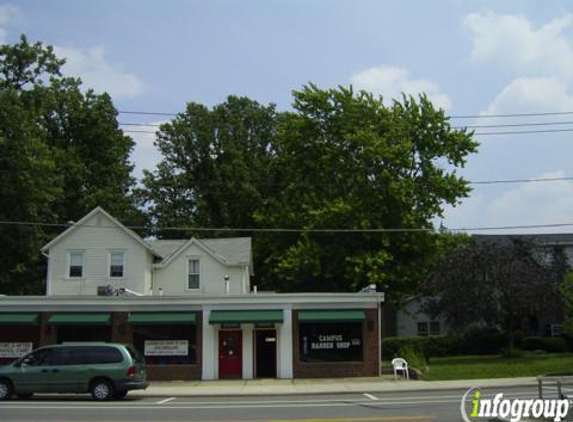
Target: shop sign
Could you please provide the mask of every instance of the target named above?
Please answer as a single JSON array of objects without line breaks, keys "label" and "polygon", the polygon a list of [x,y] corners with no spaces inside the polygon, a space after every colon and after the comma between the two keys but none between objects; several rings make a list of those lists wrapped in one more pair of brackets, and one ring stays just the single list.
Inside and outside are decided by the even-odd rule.
[{"label": "shop sign", "polygon": [[18,358],[23,356],[29,353],[33,350],[33,342],[0,342],[0,358]]},{"label": "shop sign", "polygon": [[360,346],[361,342],[359,338],[345,339],[342,334],[330,334],[328,335],[318,335],[310,344],[310,349],[313,350],[336,349],[337,350],[346,350],[351,348],[351,346]]},{"label": "shop sign", "polygon": [[188,356],[188,340],[145,340],[144,345],[144,352],[145,356]]}]

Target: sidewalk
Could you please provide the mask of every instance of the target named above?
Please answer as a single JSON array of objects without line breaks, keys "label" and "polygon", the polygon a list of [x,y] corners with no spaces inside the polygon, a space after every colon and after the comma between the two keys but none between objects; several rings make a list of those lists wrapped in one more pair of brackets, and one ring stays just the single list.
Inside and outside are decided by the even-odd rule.
[{"label": "sidewalk", "polygon": [[472,387],[496,387],[537,386],[535,377],[490,379],[482,380],[426,381],[402,380],[395,381],[393,376],[389,376],[362,378],[311,379],[279,379],[245,380],[186,381],[152,381],[147,390],[138,390],[130,392],[130,396],[215,396],[268,395],[309,394],[356,392],[360,393],[408,391],[449,390],[468,389]]}]

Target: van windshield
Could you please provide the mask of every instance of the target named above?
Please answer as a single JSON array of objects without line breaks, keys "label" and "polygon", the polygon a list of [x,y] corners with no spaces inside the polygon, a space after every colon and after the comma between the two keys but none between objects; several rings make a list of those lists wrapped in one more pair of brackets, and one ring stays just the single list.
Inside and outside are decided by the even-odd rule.
[{"label": "van windshield", "polygon": [[125,347],[128,351],[128,352],[135,363],[145,363],[145,361],[142,355],[135,349],[131,346],[129,345]]}]

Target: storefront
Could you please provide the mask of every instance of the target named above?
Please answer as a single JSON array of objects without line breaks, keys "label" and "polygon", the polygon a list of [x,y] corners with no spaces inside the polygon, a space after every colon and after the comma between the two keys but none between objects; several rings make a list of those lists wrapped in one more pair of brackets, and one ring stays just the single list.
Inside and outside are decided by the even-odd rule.
[{"label": "storefront", "polygon": [[78,298],[36,297],[0,297],[0,364],[6,363],[41,345],[70,342],[89,342],[98,341],[132,343],[146,359],[150,380],[198,379],[306,378],[330,376],[375,376],[379,374],[379,311],[383,294],[359,294],[259,294],[186,298],[164,297],[82,297]]}]

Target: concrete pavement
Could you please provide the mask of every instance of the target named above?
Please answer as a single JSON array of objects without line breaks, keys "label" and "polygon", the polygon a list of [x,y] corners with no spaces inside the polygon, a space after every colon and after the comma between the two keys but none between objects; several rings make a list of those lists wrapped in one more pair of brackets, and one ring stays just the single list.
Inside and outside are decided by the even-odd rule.
[{"label": "concrete pavement", "polygon": [[383,377],[352,378],[298,379],[273,379],[239,380],[189,381],[152,381],[148,389],[129,392],[131,396],[225,396],[258,395],[311,394],[361,392],[391,392],[402,391],[406,392],[419,391],[452,390],[468,389],[472,387],[478,387],[482,388],[493,387],[498,388],[524,386],[537,386],[537,381],[534,377],[473,380],[429,381],[407,380],[403,379],[395,380],[393,376],[381,376]]}]

